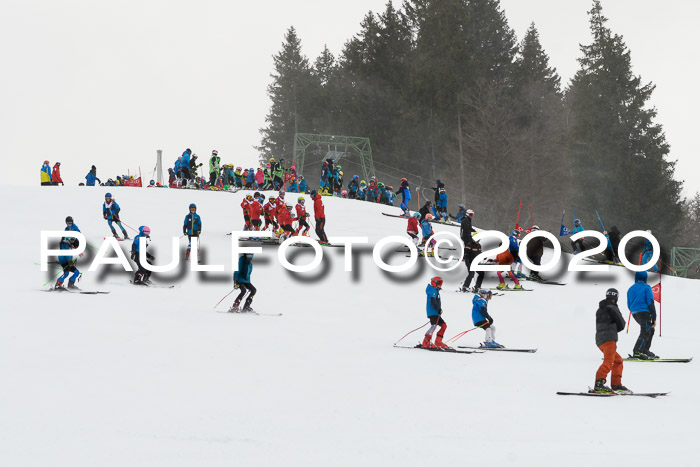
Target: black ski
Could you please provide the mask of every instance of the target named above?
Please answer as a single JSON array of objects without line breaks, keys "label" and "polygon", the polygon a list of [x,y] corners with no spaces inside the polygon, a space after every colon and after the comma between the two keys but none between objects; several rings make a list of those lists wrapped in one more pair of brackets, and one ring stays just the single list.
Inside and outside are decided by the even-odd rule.
[{"label": "black ski", "polygon": [[599,397],[629,396],[633,396],[648,397],[655,398],[659,396],[664,396],[670,393],[668,392],[640,393],[607,393],[585,392],[560,392],[555,393],[558,395],[586,396]]},{"label": "black ski", "polygon": [[488,351],[497,351],[514,352],[531,353],[535,353],[538,349],[521,349],[501,347],[499,348],[492,348],[481,346],[476,347],[472,346],[458,346],[458,348],[471,349],[476,349]]},{"label": "black ski", "polygon": [[56,288],[53,288],[49,289],[41,289],[50,292],[66,292],[70,293],[91,294],[93,295],[98,294],[108,294],[111,292],[109,291],[86,291],[79,289]]},{"label": "black ski", "polygon": [[510,288],[500,289],[496,287],[497,288],[489,288],[488,290],[503,292],[520,292],[533,291],[533,289],[527,289],[523,288],[519,289]]},{"label": "black ski", "polygon": [[528,276],[524,278],[517,278],[520,280],[532,281],[533,282],[549,285],[558,285],[562,286],[566,285],[566,283],[538,278],[536,278],[532,276]]},{"label": "black ski", "polygon": [[[460,289],[457,289],[453,292],[462,293],[476,294],[476,292],[471,292],[473,291],[469,290],[464,291]],[[493,292],[492,295],[495,296],[502,296],[505,294],[497,292]],[[445,292],[444,289],[443,292]]]},{"label": "black ski", "polygon": [[650,363],[654,362],[659,363],[687,363],[691,362],[693,358],[675,358],[667,359],[663,358],[651,360],[644,360],[633,358],[626,358],[622,360],[632,362],[646,362]]},{"label": "black ski", "polygon": [[152,283],[148,284],[144,283],[139,283],[135,284],[132,280],[128,281],[133,285],[152,288],[161,288],[170,289],[175,288],[180,286],[178,285],[161,285]]},{"label": "black ski", "polygon": [[225,311],[221,310],[221,311],[218,310],[215,312],[220,313],[226,313],[234,315],[248,315],[269,316],[281,316],[284,314],[280,313],[265,313],[254,311],[248,311],[242,312],[244,311],[235,312]]},{"label": "black ski", "polygon": [[409,346],[404,346],[394,345],[393,347],[397,348],[410,349],[416,349],[429,351],[441,353],[459,353],[464,354],[481,353],[483,352],[458,350],[451,348],[442,349],[438,348],[427,348],[423,347],[419,344],[413,347]]}]

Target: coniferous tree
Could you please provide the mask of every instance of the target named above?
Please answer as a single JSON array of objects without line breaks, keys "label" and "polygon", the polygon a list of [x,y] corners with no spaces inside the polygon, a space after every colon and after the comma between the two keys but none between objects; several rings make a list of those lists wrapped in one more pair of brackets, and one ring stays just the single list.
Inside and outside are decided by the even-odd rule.
[{"label": "coniferous tree", "polygon": [[579,60],[581,67],[572,81],[566,97],[571,111],[570,144],[574,177],[577,183],[577,204],[589,210],[598,209],[612,222],[629,228],[652,228],[660,240],[668,240],[674,233],[681,218],[680,191],[681,184],[673,179],[674,164],[666,159],[669,149],[662,127],[654,121],[657,111],[647,105],[655,86],[650,83],[642,84],[641,78],[632,73],[630,52],[620,36],[612,32],[606,25],[607,19],[603,16],[600,1],[595,0],[589,14],[593,43],[581,47],[583,55]]},{"label": "coniferous tree", "polygon": [[312,130],[311,118],[313,97],[317,92],[312,77],[308,59],[302,54],[301,43],[294,28],[290,27],[285,36],[281,51],[273,57],[274,63],[274,71],[271,75],[273,81],[267,89],[272,105],[266,118],[267,126],[260,130],[262,137],[261,144],[258,149],[265,160],[271,156],[288,158],[293,155],[294,134],[298,132],[303,132]]}]

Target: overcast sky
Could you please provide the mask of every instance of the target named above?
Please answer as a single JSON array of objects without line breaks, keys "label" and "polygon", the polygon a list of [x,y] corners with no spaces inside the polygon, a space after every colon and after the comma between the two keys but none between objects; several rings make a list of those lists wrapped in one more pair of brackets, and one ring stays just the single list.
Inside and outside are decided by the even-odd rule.
[{"label": "overcast sky", "polygon": [[[0,57],[4,68],[0,80],[0,139],[3,143],[4,183],[38,184],[40,167],[44,159],[61,162],[64,182],[77,185],[95,163],[101,180],[141,168],[146,180],[151,179],[157,149],[163,149],[166,167],[188,146],[204,158],[217,148],[223,161],[244,166],[255,164],[259,132],[269,107],[266,89],[272,67],[272,55],[279,52],[286,28],[293,25],[300,36],[305,54],[313,60],[326,44],[337,56],[346,40],[359,31],[359,24],[368,11],[382,12],[387,0],[271,0],[254,2],[161,0],[3,0],[0,6]],[[635,73],[657,85],[652,104],[659,110],[657,122],[664,125],[673,160],[678,160],[677,178],[685,180],[685,196],[700,190],[700,163],[695,155],[696,120],[689,112],[700,107],[700,98],[695,89],[698,69],[695,32],[700,3],[692,0],[603,0],[604,13],[613,31],[622,35],[631,52]],[[587,13],[591,0],[500,0],[509,22],[520,40],[531,21],[537,25],[543,46],[566,84],[578,68],[579,43],[590,43]]]}]

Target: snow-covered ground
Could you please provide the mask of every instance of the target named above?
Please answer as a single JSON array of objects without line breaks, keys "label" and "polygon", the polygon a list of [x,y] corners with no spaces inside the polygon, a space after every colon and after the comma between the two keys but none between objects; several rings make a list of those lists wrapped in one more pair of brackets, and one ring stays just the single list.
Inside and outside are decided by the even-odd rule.
[{"label": "snow-covered ground", "polygon": [[[490,305],[500,343],[512,347],[537,347],[536,354],[449,354],[392,348],[394,341],[425,322],[425,286],[436,273],[420,259],[411,272],[398,274],[385,273],[374,265],[370,247],[355,247],[354,272],[344,272],[344,249],[324,249],[324,260],[318,271],[294,274],[279,265],[275,247],[266,246],[254,259],[253,284],[259,289],[253,305],[261,312],[283,312],[283,317],[215,313],[213,307],[231,288],[229,231],[243,227],[239,194],[160,189],[61,187],[32,188],[0,186],[4,207],[0,332],[0,464],[6,466],[122,466],[380,465],[405,466],[450,465],[624,466],[697,465],[694,446],[700,409],[698,365],[626,363],[622,382],[635,391],[672,391],[666,398],[583,398],[556,396],[558,390],[582,391],[592,384],[602,355],[595,345],[595,310],[607,287],[616,286],[623,292],[633,283],[633,273],[616,267],[608,273],[559,273],[565,287],[525,283],[535,291],[495,297]],[[64,218],[70,214],[94,247],[110,232],[100,212],[105,191],[111,191],[122,208],[122,218],[129,226],[149,225],[159,265],[169,262],[171,237],[180,235],[189,202],[196,202],[203,220],[202,251],[207,263],[226,264],[226,273],[196,274],[185,270],[153,276],[154,282],[179,284],[175,289],[146,289],[128,285],[131,274],[105,268],[89,274],[87,257],[80,262],[82,289],[111,291],[109,296],[45,293],[56,271],[39,271],[39,231],[64,229]],[[697,356],[700,288],[696,281],[663,277],[662,333],[651,347],[664,358]],[[325,198],[329,236],[368,236],[372,243],[388,235],[404,235],[406,221],[380,215],[392,209],[356,201]],[[464,265],[444,274],[443,306],[448,338],[471,327],[471,295],[453,292],[465,277]],[[619,350],[624,355],[631,351],[639,327],[633,323],[629,334],[620,334]],[[311,260],[312,249],[290,249],[290,257],[301,263]],[[479,329],[464,336],[457,344],[476,345],[484,336]],[[403,341],[412,346],[422,337],[422,329]],[[233,294],[218,309],[223,311],[233,302]],[[434,230],[458,231],[455,227],[438,226]],[[386,260],[405,261],[405,253]],[[493,272],[484,284],[496,284]]]}]

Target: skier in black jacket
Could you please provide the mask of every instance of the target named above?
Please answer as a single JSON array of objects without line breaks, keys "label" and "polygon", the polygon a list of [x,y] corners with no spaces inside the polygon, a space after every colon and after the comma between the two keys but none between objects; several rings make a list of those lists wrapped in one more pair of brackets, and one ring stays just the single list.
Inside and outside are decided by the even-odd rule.
[{"label": "skier in black jacket", "polygon": [[[606,291],[606,299],[600,302],[596,315],[596,344],[604,355],[604,359],[596,373],[595,387],[590,392],[603,393],[619,392],[626,393],[631,393],[621,382],[623,367],[623,360],[616,350],[618,337],[618,333],[624,329],[625,323],[617,304],[619,294],[617,289],[611,288]],[[607,376],[612,369],[611,387],[605,386]]]},{"label": "skier in black jacket", "polygon": [[621,234],[616,226],[612,226],[610,230],[604,233],[608,236],[609,242],[608,246],[604,253],[607,259],[607,261],[612,262],[615,260],[619,261],[618,256],[618,248],[620,241]]},{"label": "skier in black jacket", "polygon": [[475,231],[472,225],[472,221],[474,214],[474,210],[468,209],[465,216],[462,218],[460,232],[460,236],[466,248],[474,243],[472,236]]}]

